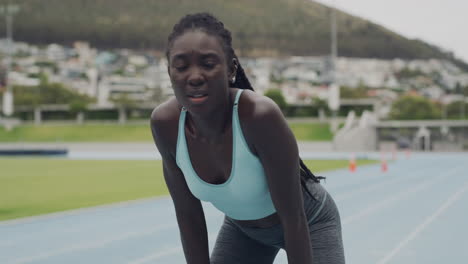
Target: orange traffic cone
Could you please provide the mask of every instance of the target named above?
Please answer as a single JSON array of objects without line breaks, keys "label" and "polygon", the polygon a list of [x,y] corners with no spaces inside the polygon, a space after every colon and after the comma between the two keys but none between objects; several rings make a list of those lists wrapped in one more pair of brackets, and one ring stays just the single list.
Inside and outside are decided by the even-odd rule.
[{"label": "orange traffic cone", "polygon": [[388,169],[387,164],[385,160],[384,161],[383,159],[381,168],[382,172],[386,172]]},{"label": "orange traffic cone", "polygon": [[357,168],[356,161],[354,157],[354,155],[353,155],[350,160],[349,163],[349,171],[351,172],[355,172]]},{"label": "orange traffic cone", "polygon": [[383,152],[380,158],[380,165],[381,163],[380,167],[382,172],[386,172],[388,170],[387,161],[385,158],[385,156]]}]

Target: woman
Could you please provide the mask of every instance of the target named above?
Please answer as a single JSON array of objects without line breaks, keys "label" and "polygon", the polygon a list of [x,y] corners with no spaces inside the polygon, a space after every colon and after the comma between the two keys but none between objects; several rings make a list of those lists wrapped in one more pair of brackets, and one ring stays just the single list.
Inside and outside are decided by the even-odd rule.
[{"label": "woman", "polygon": [[[231,34],[219,20],[206,12],[183,17],[175,26],[169,37],[167,50],[168,70],[175,96],[159,106],[152,112],[151,125],[154,141],[162,156],[164,177],[175,207],[183,247],[187,263],[208,264],[253,263],[257,264],[272,263],[280,248],[285,249],[289,263],[344,263],[339,214],[333,200],[299,159],[297,144],[280,110],[273,101],[254,92],[231,46]],[[210,259],[205,218],[200,200],[209,201],[226,215]]]}]

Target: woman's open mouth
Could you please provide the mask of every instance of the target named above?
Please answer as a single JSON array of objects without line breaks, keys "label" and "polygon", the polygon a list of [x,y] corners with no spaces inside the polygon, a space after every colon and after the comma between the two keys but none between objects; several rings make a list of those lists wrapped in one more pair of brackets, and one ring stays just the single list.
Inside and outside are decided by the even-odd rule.
[{"label": "woman's open mouth", "polygon": [[204,102],[208,97],[208,95],[204,94],[201,94],[197,95],[190,95],[188,96],[190,101],[195,104],[198,104]]}]

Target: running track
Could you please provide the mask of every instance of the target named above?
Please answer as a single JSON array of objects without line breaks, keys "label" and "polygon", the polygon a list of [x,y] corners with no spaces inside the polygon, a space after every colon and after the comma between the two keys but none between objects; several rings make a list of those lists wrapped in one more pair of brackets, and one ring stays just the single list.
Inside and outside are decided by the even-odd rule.
[{"label": "running track", "polygon": [[[402,155],[388,164],[389,170],[385,173],[380,172],[380,165],[358,167],[357,172],[352,174],[345,169],[326,173],[327,180],[324,184],[336,201],[341,213],[346,259],[350,264],[383,263],[413,264],[418,263],[468,263],[468,154],[454,154],[413,154],[408,159]],[[10,221],[0,222],[0,264],[38,263],[104,263],[121,264],[165,263],[172,264],[185,263],[180,243],[172,202],[167,197],[116,204]],[[211,248],[223,216],[209,205],[205,204]],[[281,250],[274,264],[287,264],[285,255]]]}]

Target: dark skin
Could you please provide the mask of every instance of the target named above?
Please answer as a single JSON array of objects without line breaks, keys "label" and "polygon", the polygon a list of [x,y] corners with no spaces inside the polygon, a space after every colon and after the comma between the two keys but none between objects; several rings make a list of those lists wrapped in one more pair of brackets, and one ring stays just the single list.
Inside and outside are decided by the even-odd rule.
[{"label": "dark skin", "polygon": [[[228,60],[222,48],[221,40],[216,37],[200,31],[188,31],[174,40],[170,50],[168,71],[172,82],[175,96],[156,108],[151,115],[151,128],[156,145],[162,156],[164,177],[174,203],[186,260],[191,264],[210,264],[209,257],[207,231],[204,213],[200,200],[193,196],[188,187],[183,174],[175,162],[179,115],[183,105],[187,110],[185,130],[190,157],[194,168],[200,178],[208,183],[219,184],[227,180],[231,172],[232,154],[232,110],[237,88],[229,88],[228,82],[236,74],[236,59]],[[279,221],[283,227],[288,264],[312,263],[312,253],[308,226],[303,207],[303,201],[299,175],[299,159],[296,141],[277,105],[271,100],[252,91],[244,90],[239,101],[239,116],[243,133],[250,149],[260,160],[264,168],[272,200],[276,209],[276,213],[261,219],[244,221],[234,220],[246,226],[269,227]],[[192,100],[189,95],[198,94],[207,95],[202,101]]]}]

